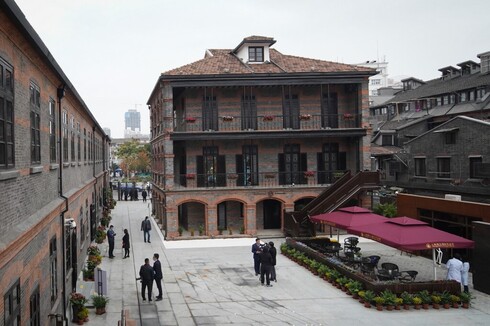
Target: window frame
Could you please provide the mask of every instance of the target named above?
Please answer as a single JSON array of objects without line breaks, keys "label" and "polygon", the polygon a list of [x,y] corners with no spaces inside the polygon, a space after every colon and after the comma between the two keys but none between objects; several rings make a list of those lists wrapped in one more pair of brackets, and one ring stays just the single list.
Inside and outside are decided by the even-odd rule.
[{"label": "window frame", "polygon": [[[264,47],[262,46],[249,46],[248,49],[248,62],[264,62],[265,59],[263,58],[265,57],[264,52]],[[258,54],[258,52],[261,52],[261,54]],[[259,59],[258,57],[259,55]]]},{"label": "window frame", "polygon": [[48,110],[49,120],[48,124],[49,132],[49,138],[50,158],[50,162],[54,164],[57,160],[57,150],[56,121],[56,103],[54,99],[50,98],[49,102],[48,103]]},{"label": "window frame", "polygon": [[40,318],[40,294],[39,285],[37,285],[33,293],[31,294],[29,302],[30,304],[30,326],[39,326],[41,325]]},{"label": "window frame", "polygon": [[[4,296],[4,320],[5,326],[17,325],[21,325],[21,315],[20,311],[21,305],[21,296],[20,281],[18,278],[15,283],[11,286]],[[13,323],[15,319],[16,323]]]},{"label": "window frame", "polygon": [[0,57],[0,169],[10,169],[15,167],[15,115],[14,102],[15,98],[14,87],[14,83],[15,79],[13,66],[11,65]]},{"label": "window frame", "polygon": [[30,144],[31,154],[31,164],[41,164],[41,128],[40,124],[41,120],[41,103],[40,88],[35,82],[31,80],[29,88],[30,100],[30,131],[31,140]]},{"label": "window frame", "polygon": [[483,159],[482,156],[470,156],[469,159],[469,178],[472,179],[480,179],[479,177],[475,176],[476,169],[475,165],[478,164],[483,163]]},{"label": "window frame", "polygon": [[427,166],[426,157],[414,157],[414,176],[419,177],[426,177],[427,175]]},{"label": "window frame", "polygon": [[65,108],[62,113],[62,122],[63,138],[62,142],[63,152],[63,160],[64,162],[68,162],[69,155],[68,154],[68,113],[66,109],[67,108]]},{"label": "window frame", "polygon": [[52,306],[56,301],[58,296],[58,259],[57,240],[56,236],[51,238],[50,243],[50,295],[51,302]]},{"label": "window frame", "polygon": [[451,157],[438,157],[436,158],[437,168],[437,178],[442,179],[450,179],[451,177]]}]

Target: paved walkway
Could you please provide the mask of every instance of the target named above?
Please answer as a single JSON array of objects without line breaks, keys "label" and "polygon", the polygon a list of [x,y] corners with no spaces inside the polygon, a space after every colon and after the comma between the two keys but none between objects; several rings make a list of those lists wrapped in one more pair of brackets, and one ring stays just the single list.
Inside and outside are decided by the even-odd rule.
[{"label": "paved walkway", "polygon": [[[127,309],[137,325],[145,326],[172,325],[391,325],[488,325],[490,320],[490,296],[474,291],[474,303],[470,309],[459,309],[398,312],[379,312],[374,309],[367,309],[347,295],[283,256],[279,254],[277,261],[278,282],[270,288],[261,286],[253,271],[253,262],[250,250],[254,238],[171,241],[165,241],[154,225],[151,234],[151,243],[144,243],[140,225],[142,220],[150,211],[149,205],[141,201],[135,202],[119,202],[112,214],[116,233],[116,245],[120,243],[124,228],[128,228],[131,238],[131,259],[122,259],[123,250],[117,245],[114,259],[108,259],[106,242],[100,246],[104,256],[101,268],[107,272],[110,301],[105,315],[95,315],[94,309],[90,309],[90,325],[117,325],[122,309]],[[141,302],[140,285],[135,279],[146,257],[151,258],[154,252],[159,252],[164,276],[164,301]],[[432,261],[419,257],[401,256],[399,251],[368,240],[363,240],[361,244],[365,255],[372,253],[381,254],[383,260],[399,263],[400,269],[418,269],[420,278],[431,278],[433,274]],[[273,239],[278,248],[285,239]],[[442,276],[446,272],[442,269],[437,272]]]}]

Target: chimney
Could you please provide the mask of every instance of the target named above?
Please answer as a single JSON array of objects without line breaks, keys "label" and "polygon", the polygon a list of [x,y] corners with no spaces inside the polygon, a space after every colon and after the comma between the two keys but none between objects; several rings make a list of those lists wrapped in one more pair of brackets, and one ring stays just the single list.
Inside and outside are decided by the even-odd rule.
[{"label": "chimney", "polygon": [[478,58],[480,58],[480,70],[481,74],[485,74],[490,72],[490,51],[488,51],[477,55]]}]

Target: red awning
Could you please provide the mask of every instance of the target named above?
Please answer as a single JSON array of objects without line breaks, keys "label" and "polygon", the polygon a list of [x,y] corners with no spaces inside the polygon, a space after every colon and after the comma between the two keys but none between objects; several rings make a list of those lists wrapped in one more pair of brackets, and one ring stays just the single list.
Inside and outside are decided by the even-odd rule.
[{"label": "red awning", "polygon": [[379,242],[398,249],[411,251],[412,250],[422,250],[438,248],[474,248],[474,241],[431,227],[426,223],[418,220],[406,217],[398,217],[400,218],[387,219],[387,221],[375,224],[363,225],[349,227],[348,231],[353,234]]},{"label": "red awning", "polygon": [[331,226],[338,228],[345,229],[352,226],[357,226],[375,223],[379,223],[388,220],[384,216],[378,215],[373,213],[369,210],[365,208],[354,206],[350,207],[346,207],[330,213],[326,213],[317,215],[310,217],[311,222],[319,223]]}]

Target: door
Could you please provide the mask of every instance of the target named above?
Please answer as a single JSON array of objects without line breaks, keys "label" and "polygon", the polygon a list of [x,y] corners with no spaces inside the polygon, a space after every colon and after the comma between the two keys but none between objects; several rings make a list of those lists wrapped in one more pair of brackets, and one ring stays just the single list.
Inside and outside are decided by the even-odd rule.
[{"label": "door", "polygon": [[210,95],[211,96],[205,95],[203,98],[203,131],[209,131],[207,130],[218,131],[218,110],[216,96]]},{"label": "door", "polygon": [[242,130],[257,130],[257,109],[255,97],[254,95],[242,95],[241,120],[241,126]]},{"label": "door", "polygon": [[281,229],[281,203],[275,200],[264,200],[263,207],[264,229]]},{"label": "door", "polygon": [[281,185],[303,184],[307,183],[304,174],[307,164],[306,159],[306,153],[300,153],[300,144],[288,144],[284,146],[284,153],[279,154],[279,170],[280,174],[279,177]]},{"label": "door", "polygon": [[338,128],[338,104],[337,93],[326,93],[328,94],[323,94],[321,110],[322,110],[322,128]]},{"label": "door", "polygon": [[242,155],[236,155],[236,169],[238,176],[237,185],[243,186],[247,186],[258,185],[258,149],[256,145],[246,145],[242,147]]},{"label": "door", "polygon": [[300,125],[299,118],[299,98],[297,94],[287,94],[284,96],[283,115],[283,128],[288,129],[299,129]]}]

